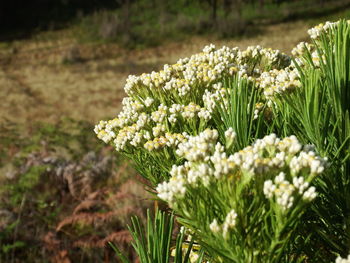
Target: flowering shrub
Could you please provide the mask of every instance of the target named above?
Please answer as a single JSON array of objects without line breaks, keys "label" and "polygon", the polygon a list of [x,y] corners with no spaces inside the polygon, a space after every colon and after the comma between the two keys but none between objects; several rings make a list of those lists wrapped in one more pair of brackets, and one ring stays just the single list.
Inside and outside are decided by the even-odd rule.
[{"label": "flowering shrub", "polygon": [[201,53],[179,60],[175,65],[165,65],[162,71],[128,77],[125,89],[128,96],[123,101],[123,108],[116,119],[100,122],[95,129],[98,138],[113,145],[117,150],[133,160],[141,174],[149,180],[158,197],[169,205],[175,212],[180,223],[189,229],[210,262],[333,262],[337,255],[345,257],[348,253],[350,241],[350,151],[350,22],[339,21],[334,23],[327,22],[309,30],[312,43],[300,43],[292,52],[292,58],[276,50],[253,46],[243,50],[225,47],[217,49],[212,45],[205,47]]},{"label": "flowering shrub", "polygon": [[280,262],[281,253],[279,247],[282,242],[287,243],[292,231],[297,224],[296,220],[300,218],[304,207],[316,197],[315,187],[309,186],[309,182],[324,170],[325,160],[317,156],[307,146],[303,151],[301,145],[294,136],[280,140],[273,134],[269,135],[240,151],[228,156],[224,148],[217,140],[218,134],[216,130],[206,130],[197,136],[189,138],[187,142],[181,143],[178,148],[177,154],[186,160],[183,165],[174,165],[170,172],[171,176],[169,182],[164,182],[158,185],[156,189],[160,198],[168,202],[169,206],[182,215],[179,221],[191,229],[195,229],[199,239],[204,241],[207,247],[216,251],[222,259],[231,262],[245,262],[261,260],[265,262]]}]

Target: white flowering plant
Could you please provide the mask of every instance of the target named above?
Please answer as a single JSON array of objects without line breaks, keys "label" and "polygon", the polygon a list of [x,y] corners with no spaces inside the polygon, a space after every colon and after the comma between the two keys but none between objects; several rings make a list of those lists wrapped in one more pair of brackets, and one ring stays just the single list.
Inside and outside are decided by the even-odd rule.
[{"label": "white flowering plant", "polygon": [[[246,51],[241,51],[237,48],[229,48],[225,47],[218,49],[211,45],[204,48],[203,52],[186,59],[181,59],[174,65],[165,65],[162,71],[138,76],[129,76],[125,88],[128,97],[123,99],[123,108],[116,119],[106,121],[102,121],[96,126],[95,131],[98,137],[107,143],[111,143],[120,152],[134,160],[141,173],[155,185],[169,178],[169,170],[173,164],[180,161],[174,154],[178,144],[186,140],[191,135],[195,135],[207,128],[217,126],[214,121],[214,116],[221,120],[219,111],[224,109],[221,102],[227,102],[230,95],[230,89],[231,81],[242,84],[244,91],[239,97],[246,96],[240,100],[243,104],[251,102],[249,108],[253,109],[258,99],[257,96],[251,96],[250,91],[255,90],[252,84],[262,71],[272,68],[280,69],[290,64],[290,58],[281,52],[258,47],[248,47]],[[248,105],[244,105],[244,111],[239,114],[245,116]],[[244,129],[239,129],[245,133],[244,137],[249,136]],[[232,92],[236,98],[237,93]],[[237,141],[243,140],[241,136]]]},{"label": "white flowering plant", "polygon": [[201,53],[179,60],[175,65],[165,65],[162,71],[128,77],[125,87],[128,96],[123,100],[123,108],[117,118],[99,123],[94,130],[98,137],[132,160],[142,176],[149,180],[151,189],[159,199],[165,201],[177,216],[177,221],[191,230],[193,236],[205,252],[205,257],[211,262],[329,262],[347,256],[350,246],[350,69],[350,22],[342,20],[334,23],[327,22],[309,30],[312,43],[300,43],[292,52],[292,58],[276,50],[253,46],[243,50],[225,47],[217,49],[212,45],[205,47]]},{"label": "white flowering plant", "polygon": [[319,157],[308,146],[303,148],[294,135],[281,140],[272,134],[256,141],[253,145],[231,155],[227,155],[223,146],[217,141],[218,133],[214,130],[206,130],[197,136],[190,137],[188,141],[180,144],[177,153],[186,160],[183,165],[174,165],[170,172],[171,176],[170,181],[159,184],[156,189],[159,197],[164,200],[180,215],[179,222],[195,232],[197,237],[208,251],[215,251],[215,260],[219,262],[280,262],[292,262],[295,255],[286,253],[290,239],[293,235],[305,208],[316,196],[315,187],[310,186],[310,182],[323,171],[326,163],[325,159]]},{"label": "white flowering plant", "polygon": [[[308,248],[308,253],[313,255],[318,254],[324,259],[330,254],[339,253],[344,257],[349,253],[350,235],[350,205],[349,200],[350,180],[350,120],[349,116],[350,106],[350,28],[349,21],[339,21],[333,23],[327,22],[309,30],[312,40],[311,44],[301,43],[294,51],[295,57],[292,62],[297,68],[300,76],[301,88],[285,96],[279,96],[275,101],[275,113],[282,116],[277,126],[283,127],[286,134],[295,134],[303,142],[313,144],[321,155],[328,157],[331,166],[326,173],[316,179],[314,183],[320,196],[312,205],[312,209],[308,211],[304,226],[309,229],[314,229],[308,241],[314,243]],[[318,251],[315,244],[323,249]]]}]

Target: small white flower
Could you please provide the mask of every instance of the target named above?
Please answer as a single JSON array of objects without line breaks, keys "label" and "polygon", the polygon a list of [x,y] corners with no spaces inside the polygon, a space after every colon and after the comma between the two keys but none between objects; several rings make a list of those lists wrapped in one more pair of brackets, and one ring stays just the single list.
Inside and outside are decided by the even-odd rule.
[{"label": "small white flower", "polygon": [[153,98],[149,97],[147,97],[144,102],[147,107],[151,106],[153,104],[154,100]]},{"label": "small white flower", "polygon": [[263,191],[266,197],[268,198],[272,198],[273,196],[273,194],[276,189],[276,187],[271,180],[268,180],[264,182],[264,186]]},{"label": "small white flower", "polygon": [[211,231],[215,234],[220,232],[221,230],[221,228],[218,223],[216,219],[214,219],[210,225],[209,227]]},{"label": "small white flower", "polygon": [[304,200],[311,201],[317,197],[317,195],[315,187],[311,186],[312,187],[308,188],[308,190],[304,192],[303,197]]},{"label": "small white flower", "polygon": [[233,129],[234,128],[230,127],[225,131],[226,145],[228,147],[230,147],[236,138],[237,134],[236,133]]},{"label": "small white flower", "polygon": [[228,238],[229,230],[235,227],[236,226],[236,222],[237,214],[234,210],[231,210],[227,215],[225,220],[223,224],[223,236],[226,240]]}]

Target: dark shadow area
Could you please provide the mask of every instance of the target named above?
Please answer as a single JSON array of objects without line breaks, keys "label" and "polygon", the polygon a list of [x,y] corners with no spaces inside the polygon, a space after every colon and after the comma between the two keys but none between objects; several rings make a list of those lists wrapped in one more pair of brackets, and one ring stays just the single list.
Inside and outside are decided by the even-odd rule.
[{"label": "dark shadow area", "polygon": [[106,9],[118,8],[118,1],[114,0],[30,0],[2,0],[0,3],[0,41],[4,41],[9,40],[28,37],[34,32],[45,30],[54,30],[64,27],[71,19],[88,14],[97,10]]},{"label": "dark shadow area", "polygon": [[133,49],[159,45],[168,40],[181,41],[192,35],[209,35],[221,38],[247,37],[263,33],[265,25],[298,20],[309,20],[335,13],[350,8],[350,0],[34,0],[30,1],[20,0],[3,0],[0,4],[0,41],[8,41],[30,37],[35,33],[54,30],[76,25],[78,30],[74,33],[77,40],[85,42],[116,42],[125,47]]},{"label": "dark shadow area", "polygon": [[310,1],[309,5],[302,6],[298,8],[292,9],[283,11],[284,15],[279,18],[257,20],[255,24],[262,25],[266,25],[282,23],[294,21],[299,20],[310,20],[322,17],[331,15],[335,13],[340,12],[349,8],[350,8],[350,0],[337,0],[333,1]]}]

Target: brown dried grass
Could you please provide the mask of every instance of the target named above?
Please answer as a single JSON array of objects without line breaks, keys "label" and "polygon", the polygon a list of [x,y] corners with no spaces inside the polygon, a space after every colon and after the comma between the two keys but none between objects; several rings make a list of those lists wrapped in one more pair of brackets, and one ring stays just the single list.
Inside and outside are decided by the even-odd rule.
[{"label": "brown dried grass", "polygon": [[[159,69],[164,63],[173,63],[178,59],[199,52],[207,43],[213,43],[217,45],[238,46],[242,48],[252,44],[257,44],[289,52],[298,42],[307,38],[306,30],[310,26],[306,23],[301,21],[265,26],[263,33],[240,39],[220,40],[208,37],[194,37],[186,41],[168,43],[162,46],[155,47],[142,50],[126,50],[115,44],[105,44],[101,45],[77,43],[68,31],[56,32],[57,37],[51,40],[34,39],[15,42],[9,47],[0,47],[0,98],[3,103],[0,104],[1,117],[17,123],[23,123],[30,126],[33,121],[57,122],[63,115],[80,120],[87,120],[95,123],[102,118],[114,116],[118,111],[121,99],[125,96],[123,88],[126,77],[130,74],[137,74]],[[65,58],[73,49],[79,55],[79,59],[68,64],[63,62]]]}]

